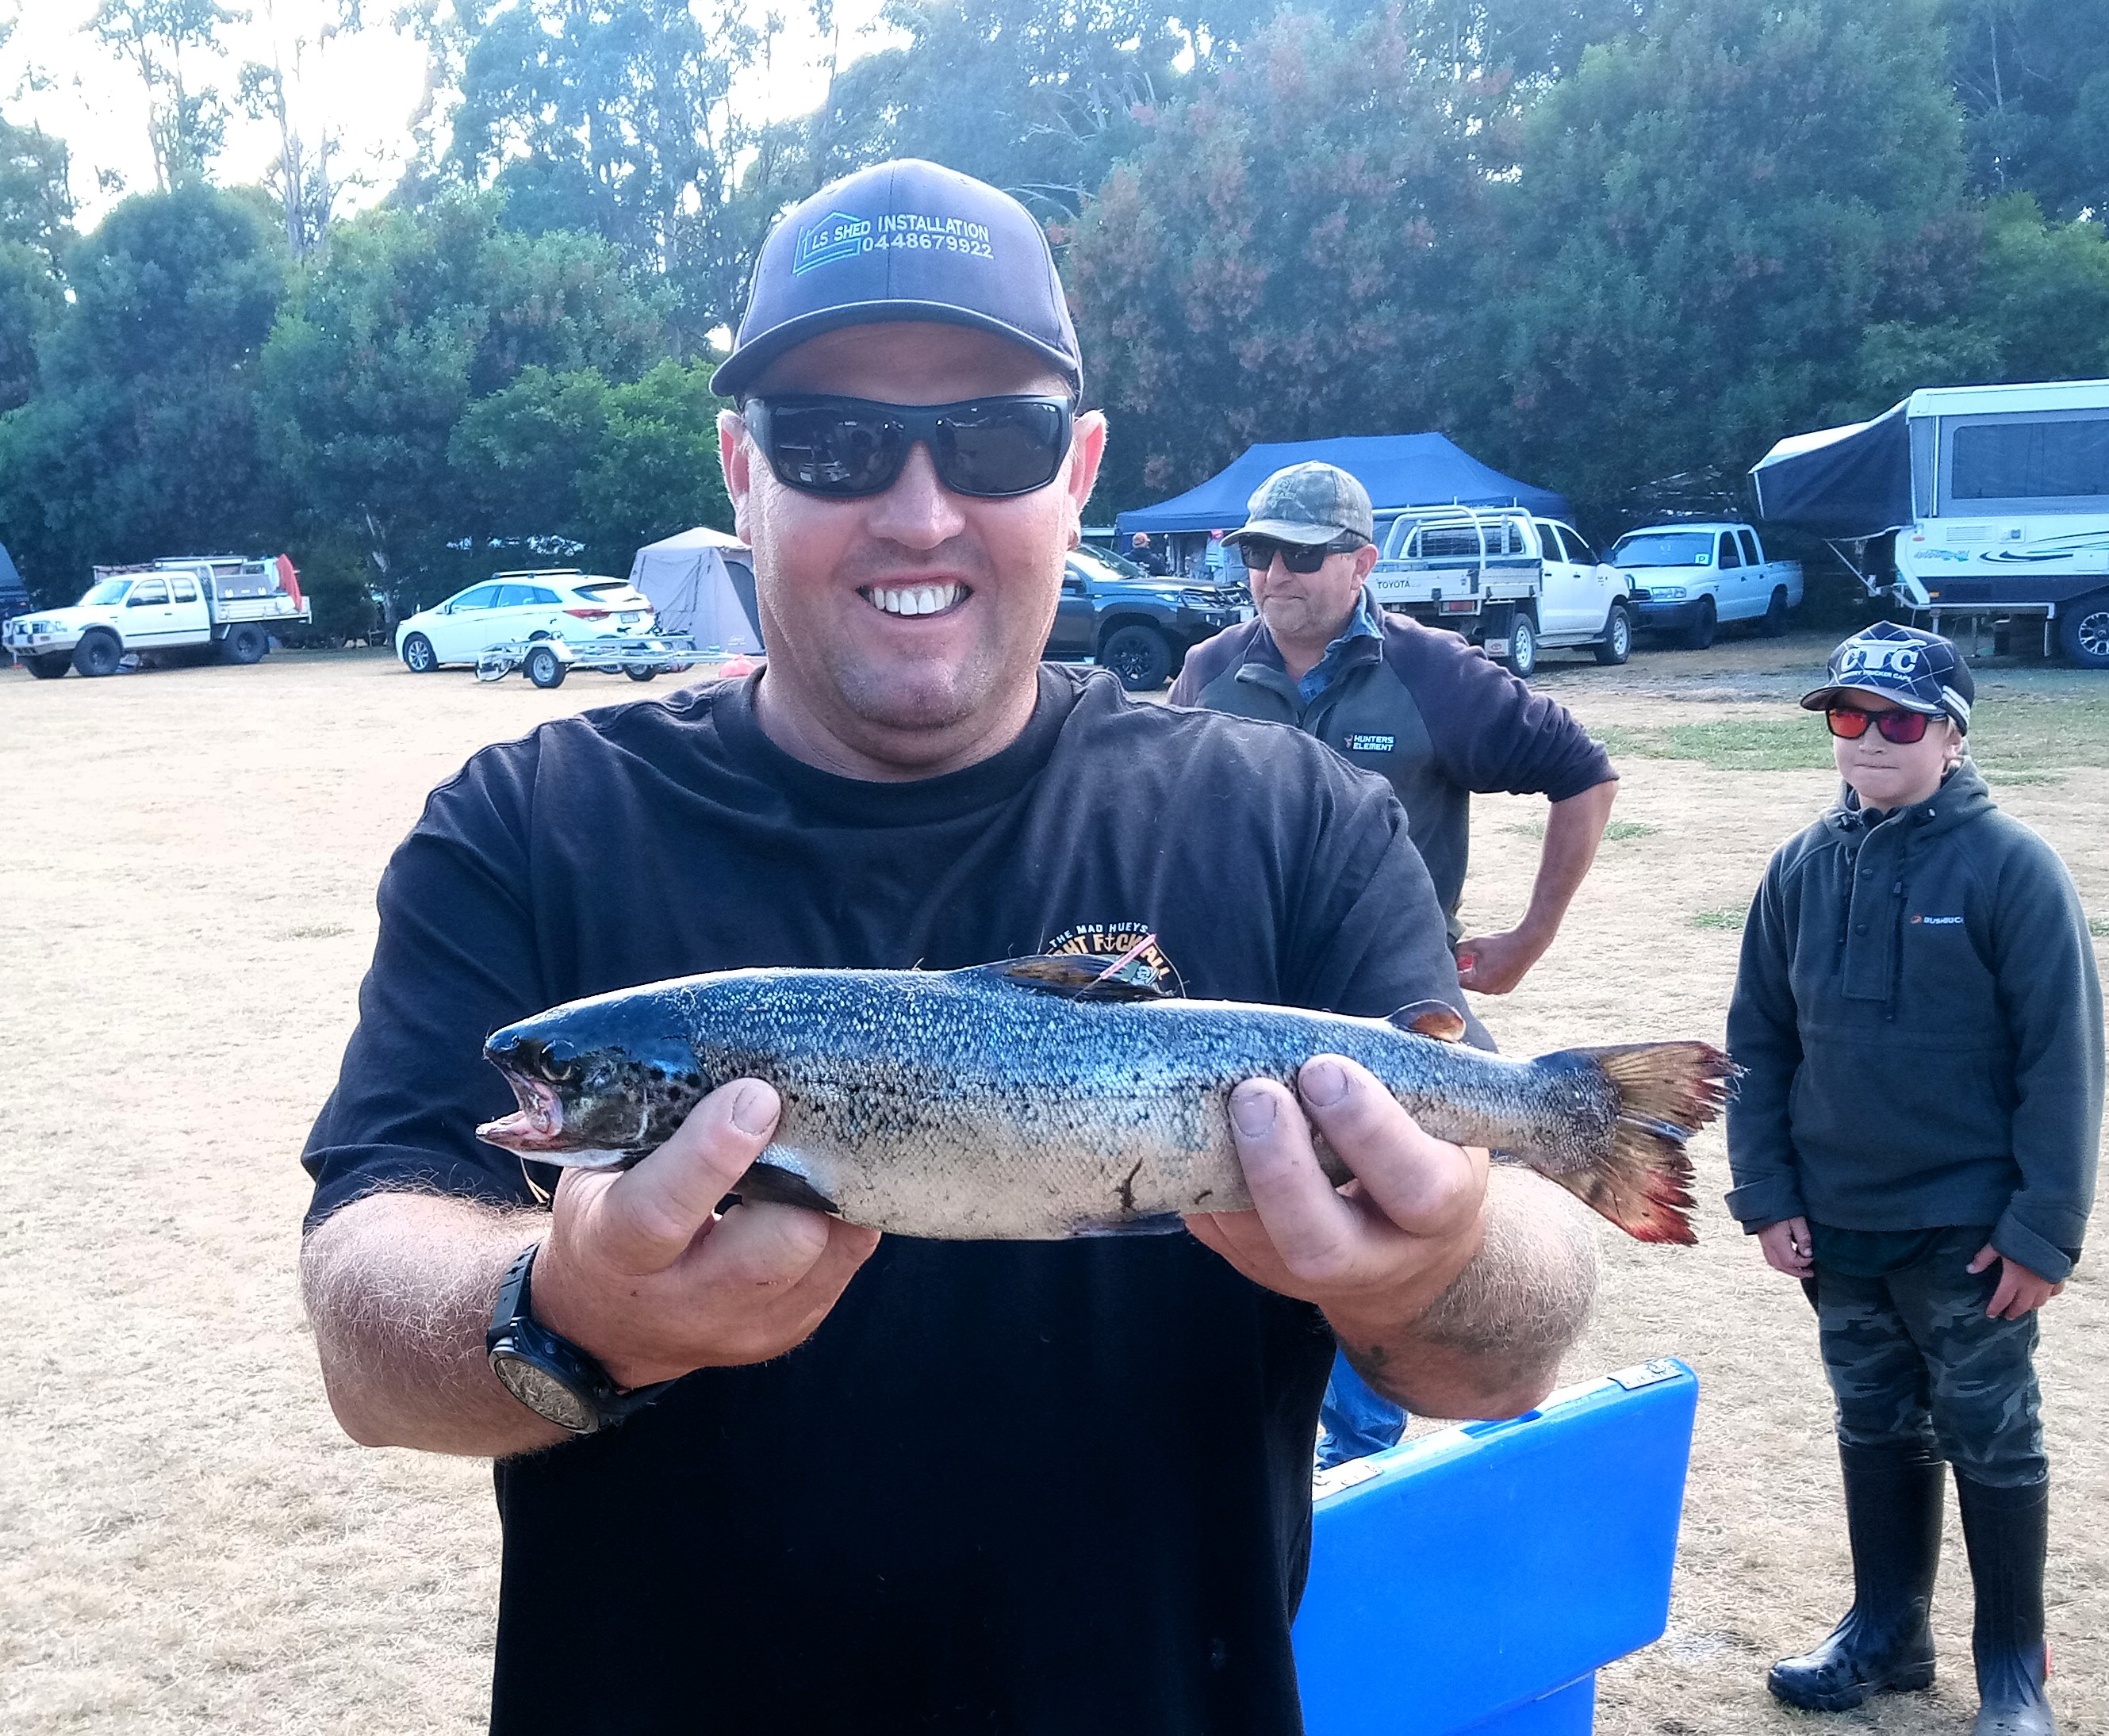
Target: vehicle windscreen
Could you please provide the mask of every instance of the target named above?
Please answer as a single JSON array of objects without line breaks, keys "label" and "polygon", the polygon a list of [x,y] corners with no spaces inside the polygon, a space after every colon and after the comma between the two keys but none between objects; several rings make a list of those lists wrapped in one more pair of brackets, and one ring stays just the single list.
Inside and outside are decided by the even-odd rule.
[{"label": "vehicle windscreen", "polygon": [[100,581],[81,597],[79,606],[84,606],[114,605],[124,599],[133,581],[123,579],[111,579]]},{"label": "vehicle windscreen", "polygon": [[1610,552],[1610,563],[1624,568],[1651,567],[1705,566],[1711,565],[1714,537],[1711,532],[1645,533],[1621,539]]},{"label": "vehicle windscreen", "polygon": [[1096,547],[1082,546],[1072,550],[1068,558],[1071,563],[1084,568],[1093,579],[1100,582],[1124,580],[1164,586],[1172,582],[1149,573],[1134,563]]},{"label": "vehicle windscreen", "polygon": [[1075,552],[1085,554],[1121,578],[1131,580],[1146,580],[1154,576],[1138,564],[1116,552],[1097,545],[1086,545]]},{"label": "vehicle windscreen", "polygon": [[648,608],[652,606],[648,599],[635,590],[626,581],[610,580],[577,585],[571,588],[576,595],[603,607],[625,609]]}]

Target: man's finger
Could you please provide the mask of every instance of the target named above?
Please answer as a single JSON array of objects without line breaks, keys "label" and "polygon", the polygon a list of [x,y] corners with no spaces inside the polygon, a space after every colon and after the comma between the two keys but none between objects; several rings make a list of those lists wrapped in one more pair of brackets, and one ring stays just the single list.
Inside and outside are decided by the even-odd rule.
[{"label": "man's finger", "polygon": [[1338,1193],[1317,1163],[1307,1123],[1295,1098],[1275,1080],[1255,1080],[1240,1084],[1231,1095],[1230,1115],[1235,1145],[1253,1206],[1284,1265],[1300,1278],[1321,1280],[1342,1276],[1356,1259],[1363,1224],[1356,1208]]},{"label": "man's finger", "polygon": [[1353,1170],[1366,1196],[1395,1226],[1418,1237],[1449,1236],[1461,1232],[1476,1215],[1484,1189],[1484,1158],[1476,1161],[1461,1148],[1427,1134],[1365,1068],[1343,1057],[1323,1054],[1305,1063],[1297,1081],[1303,1107],[1330,1146]]},{"label": "man's finger", "polygon": [[1976,1274],[1982,1272],[1995,1260],[2000,1257],[1994,1247],[1988,1245],[1980,1250],[1966,1268],[1970,1274]]},{"label": "man's finger", "polygon": [[616,1180],[597,1203],[593,1229],[598,1256],[617,1269],[641,1274],[662,1270],[678,1259],[708,1223],[716,1207],[767,1145],[780,1116],[780,1101],[773,1088],[758,1079],[731,1081],[700,1102],[669,1140]]}]

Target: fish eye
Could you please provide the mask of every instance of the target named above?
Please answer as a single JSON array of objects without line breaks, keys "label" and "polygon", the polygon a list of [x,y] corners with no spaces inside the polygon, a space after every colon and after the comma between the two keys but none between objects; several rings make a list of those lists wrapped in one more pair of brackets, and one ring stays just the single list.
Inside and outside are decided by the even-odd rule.
[{"label": "fish eye", "polygon": [[544,1047],[535,1058],[535,1071],[543,1080],[552,1085],[562,1086],[576,1083],[580,1075],[581,1068],[576,1060],[567,1054],[560,1056],[551,1048]]}]

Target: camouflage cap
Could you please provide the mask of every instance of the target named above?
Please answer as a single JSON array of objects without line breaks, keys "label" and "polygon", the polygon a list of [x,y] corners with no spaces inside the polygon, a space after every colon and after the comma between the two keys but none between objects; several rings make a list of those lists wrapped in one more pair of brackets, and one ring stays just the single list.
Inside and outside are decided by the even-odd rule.
[{"label": "camouflage cap", "polygon": [[1224,539],[1229,543],[1244,536],[1308,546],[1325,543],[1348,533],[1366,543],[1374,539],[1373,506],[1366,488],[1348,471],[1324,462],[1310,461],[1285,467],[1268,477],[1249,499],[1247,524]]}]

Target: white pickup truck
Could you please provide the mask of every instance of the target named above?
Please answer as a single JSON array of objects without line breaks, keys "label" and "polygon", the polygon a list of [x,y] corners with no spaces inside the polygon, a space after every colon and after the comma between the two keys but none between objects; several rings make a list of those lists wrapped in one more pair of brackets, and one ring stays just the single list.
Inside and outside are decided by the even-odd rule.
[{"label": "white pickup truck", "polygon": [[1402,515],[1392,526],[1369,581],[1383,606],[1460,634],[1522,677],[1533,672],[1540,647],[1591,646],[1601,664],[1624,664],[1630,653],[1635,618],[1624,575],[1602,561],[1576,530],[1518,509],[1448,507]]},{"label": "white pickup truck", "polygon": [[34,611],[7,621],[0,630],[0,643],[40,679],[59,679],[70,668],[89,678],[113,674],[127,656],[192,657],[215,650],[219,661],[240,665],[255,664],[269,652],[272,629],[312,619],[291,561],[282,554],[276,557],[210,557],[167,558],[141,565],[94,568],[95,583],[71,608]]},{"label": "white pickup truck", "polygon": [[1804,594],[1803,569],[1797,561],[1768,561],[1755,529],[1746,523],[1687,522],[1644,526],[1625,533],[1612,548],[1608,559],[1624,572],[1638,606],[1640,625],[1669,631],[1686,648],[1703,649],[1711,645],[1719,622],[1755,620],[1766,636],[1778,636],[1786,630],[1788,611],[1800,605]]}]

